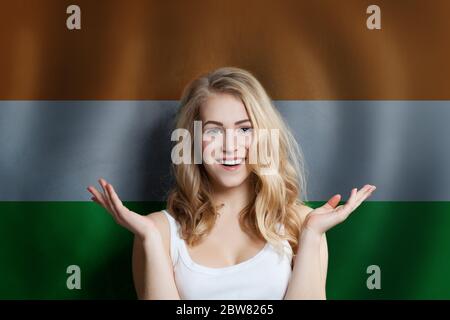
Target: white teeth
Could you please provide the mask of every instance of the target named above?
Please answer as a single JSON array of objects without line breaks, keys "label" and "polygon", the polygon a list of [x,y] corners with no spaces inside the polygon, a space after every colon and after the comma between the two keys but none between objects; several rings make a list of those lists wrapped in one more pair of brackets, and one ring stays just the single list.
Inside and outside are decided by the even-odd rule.
[{"label": "white teeth", "polygon": [[237,159],[235,160],[220,160],[220,164],[231,165],[236,165],[242,163],[243,159]]}]

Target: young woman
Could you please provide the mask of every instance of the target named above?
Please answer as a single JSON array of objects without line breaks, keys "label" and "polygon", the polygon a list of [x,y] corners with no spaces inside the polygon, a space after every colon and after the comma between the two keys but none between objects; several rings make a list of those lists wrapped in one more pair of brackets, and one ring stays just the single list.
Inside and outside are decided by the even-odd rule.
[{"label": "young woman", "polygon": [[[328,256],[325,232],[346,219],[376,188],[371,185],[352,189],[348,201],[340,206],[341,194],[333,195],[325,205],[314,210],[304,204],[300,195],[306,190],[301,153],[291,133],[260,83],[252,74],[239,68],[229,67],[215,70],[193,81],[184,89],[178,114],[176,129],[186,129],[192,139],[187,139],[190,150],[184,154],[189,161],[194,159],[196,142],[194,121],[201,121],[200,147],[204,161],[172,162],[172,168],[176,183],[167,200],[167,209],[143,216],[124,207],[112,185],[103,179],[99,180],[103,193],[92,186],[87,187],[93,195],[92,200],[101,205],[112,215],[116,222],[135,234],[133,253],[133,275],[137,294],[140,299],[325,299]],[[277,162],[275,167],[268,161],[250,161],[251,150],[261,150],[262,143]],[[275,129],[276,135],[257,135]]]}]

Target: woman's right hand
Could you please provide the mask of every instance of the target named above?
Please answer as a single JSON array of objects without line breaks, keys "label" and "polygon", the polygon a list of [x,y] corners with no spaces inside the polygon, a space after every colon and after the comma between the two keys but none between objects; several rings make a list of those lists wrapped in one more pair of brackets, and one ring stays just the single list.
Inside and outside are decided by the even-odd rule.
[{"label": "woman's right hand", "polygon": [[104,192],[105,193],[99,192],[94,186],[90,186],[86,189],[95,196],[90,199],[92,200],[105,208],[112,216],[117,223],[130,231],[143,240],[144,242],[152,236],[156,236],[160,233],[152,220],[147,217],[138,214],[130,210],[123,205],[112,185],[108,183],[102,178],[98,180]]}]

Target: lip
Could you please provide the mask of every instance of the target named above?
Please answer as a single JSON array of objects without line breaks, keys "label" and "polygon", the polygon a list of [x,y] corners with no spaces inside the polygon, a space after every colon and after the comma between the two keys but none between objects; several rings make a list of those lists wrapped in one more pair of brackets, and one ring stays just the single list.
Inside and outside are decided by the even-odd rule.
[{"label": "lip", "polygon": [[232,166],[228,166],[221,164],[219,164],[220,167],[227,171],[235,171],[239,169],[244,163],[243,161],[242,163],[241,163],[237,165]]},{"label": "lip", "polygon": [[227,158],[217,159],[217,161],[221,161],[220,160],[224,161],[239,160],[241,159],[244,160],[246,159],[242,157],[237,157],[235,158]]},{"label": "lip", "polygon": [[[218,163],[217,164],[222,168],[227,171],[235,171],[241,168],[244,163],[245,165],[245,159],[247,158],[233,158],[231,159],[227,159],[217,160]],[[226,161],[237,160],[241,159],[242,159],[242,162],[240,164],[232,166],[227,166],[220,163],[220,161]]]}]

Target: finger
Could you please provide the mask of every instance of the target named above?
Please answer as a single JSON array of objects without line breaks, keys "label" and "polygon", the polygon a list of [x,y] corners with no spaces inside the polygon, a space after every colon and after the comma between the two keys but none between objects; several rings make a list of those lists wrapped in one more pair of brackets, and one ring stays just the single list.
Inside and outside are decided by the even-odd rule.
[{"label": "finger", "polygon": [[364,185],[357,193],[353,203],[353,207],[356,208],[357,204],[361,202],[362,200],[366,198],[367,194],[368,194],[372,187],[371,185]]},{"label": "finger", "polygon": [[361,204],[364,199],[366,199],[372,189],[372,185],[366,185],[359,191],[357,191],[357,188],[352,189],[352,191],[350,197],[348,201],[344,206],[340,213],[340,214],[344,216],[343,219],[345,219]]},{"label": "finger", "polygon": [[98,203],[107,209],[107,204],[106,206],[105,200],[103,196],[95,187],[90,186],[86,189],[93,194],[95,199],[96,199]]},{"label": "finger", "polygon": [[107,188],[106,189],[107,184],[106,180],[105,180],[101,178],[98,181],[102,187],[104,194],[105,199],[109,206],[111,207],[111,200],[108,193]]},{"label": "finger", "polygon": [[370,191],[372,187],[372,186],[367,184],[365,185],[361,188],[357,194],[356,200],[358,200],[363,197],[364,197],[366,193]]},{"label": "finger", "polygon": [[337,194],[335,195],[327,201],[327,202],[325,205],[321,206],[326,209],[334,209],[340,201],[341,199],[341,195],[339,194]]},{"label": "finger", "polygon": [[339,203],[341,199],[341,195],[339,194],[337,194],[333,196],[327,203],[333,208],[335,208]]},{"label": "finger", "polygon": [[102,205],[95,197],[91,197],[91,200],[96,203]]},{"label": "finger", "polygon": [[357,188],[353,188],[349,197],[349,198],[345,204],[341,206],[339,210],[335,210],[339,215],[340,216],[339,219],[344,220],[345,220],[348,216],[354,209],[354,205],[356,201],[357,193]]},{"label": "finger", "polygon": [[357,196],[358,194],[358,190],[357,188],[353,188],[351,191],[349,198],[345,204],[343,208],[346,210],[350,210],[353,206],[356,201]]},{"label": "finger", "polygon": [[118,213],[123,209],[123,205],[116,192],[111,184],[108,184],[107,187],[108,193],[112,201],[112,204],[114,208]]},{"label": "finger", "polygon": [[108,208],[112,214],[116,217],[117,216],[115,211],[112,207],[112,203],[110,198],[106,189],[106,182],[104,179],[100,178],[99,181],[100,185],[101,185],[104,192],[106,202],[108,206]]},{"label": "finger", "polygon": [[355,204],[355,208],[359,206],[362,202],[368,198],[376,188],[375,186],[368,185],[370,186],[365,191],[359,198],[356,202]]}]

